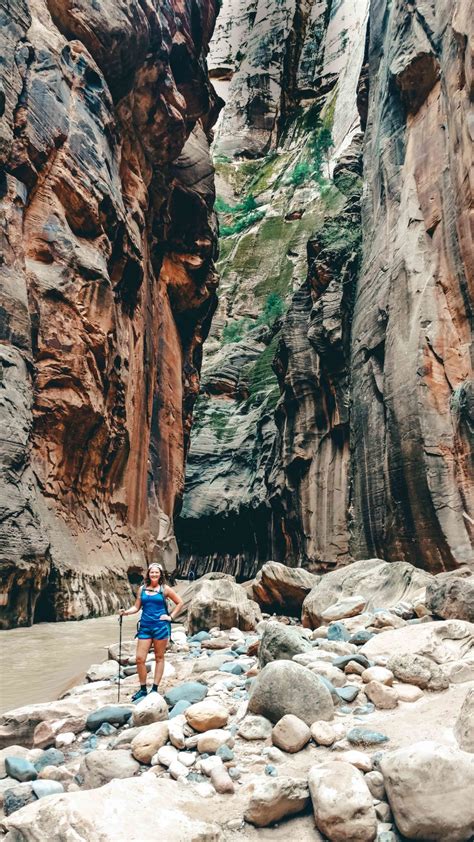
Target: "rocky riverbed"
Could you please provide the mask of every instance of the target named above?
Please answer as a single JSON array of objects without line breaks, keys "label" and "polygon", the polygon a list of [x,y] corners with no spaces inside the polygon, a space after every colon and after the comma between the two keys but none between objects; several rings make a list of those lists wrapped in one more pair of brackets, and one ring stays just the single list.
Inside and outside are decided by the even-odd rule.
[{"label": "rocky riverbed", "polygon": [[[297,838],[335,842],[393,842],[414,839],[453,842],[471,839],[474,832],[474,602],[473,576],[448,574],[432,577],[407,564],[368,560],[321,577],[268,562],[254,581],[242,587],[229,577],[211,574],[188,588],[184,621],[174,627],[161,689],[135,705],[130,701],[137,684],[133,640],[124,641],[119,664],[118,644],[110,645],[107,661],[89,666],[86,683],[73,687],[58,701],[25,706],[0,716],[0,836],[9,842],[95,840],[103,842],[248,840]],[[118,670],[121,674],[120,704],[116,702]]]}]

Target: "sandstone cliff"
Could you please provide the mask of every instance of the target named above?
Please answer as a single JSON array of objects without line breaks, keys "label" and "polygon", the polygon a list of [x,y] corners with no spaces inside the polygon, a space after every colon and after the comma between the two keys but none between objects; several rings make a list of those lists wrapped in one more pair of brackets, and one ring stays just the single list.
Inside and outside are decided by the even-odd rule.
[{"label": "sandstone cliff", "polygon": [[184,570],[219,568],[248,577],[266,557],[323,569],[367,556],[406,560],[435,572],[473,561],[473,400],[471,336],[473,250],[468,218],[472,211],[472,135],[469,131],[472,96],[472,24],[466,2],[427,4],[325,2],[301,0],[242,2],[225,3],[211,49],[210,68],[226,101],[214,144],[221,225],[221,296],[210,337],[189,460],[184,507],[177,526]]},{"label": "sandstone cliff", "polygon": [[217,0],[202,0],[116,3],[111,0],[17,0],[1,5],[0,162],[1,166],[2,258],[0,269],[0,400],[1,428],[0,627],[43,619],[70,619],[109,611],[131,599],[130,583],[139,579],[144,561],[159,553],[174,565],[175,551],[171,520],[184,483],[184,463],[193,403],[198,392],[202,347],[216,303],[214,185],[207,140],[220,105],[208,79],[205,58],[217,11]]}]

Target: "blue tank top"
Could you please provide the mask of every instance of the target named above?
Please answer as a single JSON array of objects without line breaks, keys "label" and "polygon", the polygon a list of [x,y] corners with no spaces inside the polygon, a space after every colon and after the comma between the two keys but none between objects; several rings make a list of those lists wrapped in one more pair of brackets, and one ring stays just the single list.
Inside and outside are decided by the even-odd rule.
[{"label": "blue tank top", "polygon": [[141,602],[142,610],[141,623],[155,623],[159,621],[161,616],[168,613],[166,602],[162,589],[154,593],[147,593],[144,587],[141,594]]}]

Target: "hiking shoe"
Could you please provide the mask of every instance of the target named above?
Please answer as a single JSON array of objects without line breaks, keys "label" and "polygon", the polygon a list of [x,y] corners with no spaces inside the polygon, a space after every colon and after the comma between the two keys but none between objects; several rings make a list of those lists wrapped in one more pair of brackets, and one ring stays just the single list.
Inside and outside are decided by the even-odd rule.
[{"label": "hiking shoe", "polygon": [[137,702],[147,696],[147,691],[145,690],[140,689],[132,696],[131,701],[133,702]]}]

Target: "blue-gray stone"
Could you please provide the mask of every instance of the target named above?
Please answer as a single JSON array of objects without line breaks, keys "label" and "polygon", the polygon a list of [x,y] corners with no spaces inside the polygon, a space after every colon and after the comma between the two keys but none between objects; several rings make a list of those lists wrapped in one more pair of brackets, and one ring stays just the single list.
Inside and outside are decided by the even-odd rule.
[{"label": "blue-gray stone", "polygon": [[340,699],[332,682],[324,676],[318,675],[318,679],[325,685],[330,692],[334,703],[336,705],[340,704]]},{"label": "blue-gray stone", "polygon": [[99,736],[109,736],[117,732],[117,728],[108,722],[104,722],[95,733]]},{"label": "blue-gray stone", "polygon": [[345,705],[340,707],[339,707],[337,712],[345,715],[353,713],[353,709]]},{"label": "blue-gray stone", "polygon": [[31,783],[23,783],[4,791],[4,798],[3,809],[6,816],[8,816],[30,803],[36,801],[36,797],[33,792]]},{"label": "blue-gray stone", "polygon": [[35,780],[37,778],[38,772],[34,765],[29,761],[23,758],[10,756],[5,757],[5,770],[8,776],[22,783]]},{"label": "blue-gray stone", "polygon": [[232,648],[233,653],[237,656],[241,655],[245,655],[247,652],[247,646],[245,645],[234,644]]},{"label": "blue-gray stone", "polygon": [[200,783],[208,781],[208,778],[207,778],[203,775],[197,772],[190,772],[188,776],[187,777],[187,781],[198,783]]},{"label": "blue-gray stone", "polygon": [[191,703],[184,699],[180,699],[174,706],[171,710],[169,714],[169,719],[170,719],[182,714],[189,707]]},{"label": "blue-gray stone", "polygon": [[233,662],[225,662],[220,666],[220,671],[231,673],[237,675],[241,675],[245,670],[242,664]]},{"label": "blue-gray stone", "polygon": [[216,752],[216,755],[220,757],[224,762],[231,761],[234,759],[234,752],[226,745],[221,745]]},{"label": "blue-gray stone", "polygon": [[356,632],[349,638],[349,642],[356,645],[362,645],[367,642],[373,637],[374,637],[374,633],[369,631],[365,629],[363,629]]},{"label": "blue-gray stone", "polygon": [[359,692],[359,688],[353,685],[347,685],[341,688],[336,688],[336,692],[340,699],[345,702],[353,702],[357,697]]},{"label": "blue-gray stone", "polygon": [[54,794],[58,794],[64,792],[64,787],[60,782],[52,780],[38,780],[32,783],[32,788],[34,793],[38,799]]},{"label": "blue-gray stone", "polygon": [[343,623],[339,622],[332,622],[328,627],[327,635],[327,639],[331,641],[345,641],[349,640],[350,636],[349,632]]},{"label": "blue-gray stone", "polygon": [[369,745],[380,744],[388,741],[389,737],[380,732],[360,727],[354,727],[346,735],[349,742],[354,745]]},{"label": "blue-gray stone", "polygon": [[127,723],[131,716],[134,709],[132,706],[107,705],[98,709],[87,716],[86,725],[86,729],[94,732],[101,726],[103,722],[108,722],[114,725],[121,726]]},{"label": "blue-gray stone", "polygon": [[176,686],[166,692],[164,697],[169,707],[174,707],[179,701],[183,700],[187,701],[191,704],[198,702],[204,699],[207,694],[208,690],[207,686],[199,682],[186,682]]},{"label": "blue-gray stone", "polygon": [[353,711],[354,715],[363,716],[367,715],[371,713],[375,710],[375,706],[370,701],[364,705],[356,707]]},{"label": "blue-gray stone", "polygon": [[65,756],[63,752],[55,748],[50,748],[45,750],[39,759],[33,764],[38,773],[47,766],[59,766],[65,762]]},{"label": "blue-gray stone", "polygon": [[241,775],[241,770],[237,767],[233,766],[235,767],[230,767],[228,768],[228,772],[231,778],[234,780],[240,779]]},{"label": "blue-gray stone", "polygon": [[206,631],[202,630],[203,631],[198,632],[190,637],[188,638],[188,642],[202,642],[202,641],[211,639],[211,635]]},{"label": "blue-gray stone", "polygon": [[96,749],[98,744],[98,740],[96,736],[95,735],[91,735],[88,739],[84,741],[83,746],[84,751],[87,753],[91,751]]},{"label": "blue-gray stone", "polygon": [[276,777],[278,774],[277,768],[273,765],[271,764],[267,764],[269,765],[266,765],[264,770],[267,775],[274,777]]},{"label": "blue-gray stone", "polygon": [[340,656],[336,657],[332,662],[332,665],[341,669],[344,670],[345,666],[351,661],[354,661],[360,664],[367,669],[371,665],[369,660],[361,653],[355,653],[355,654]]}]

